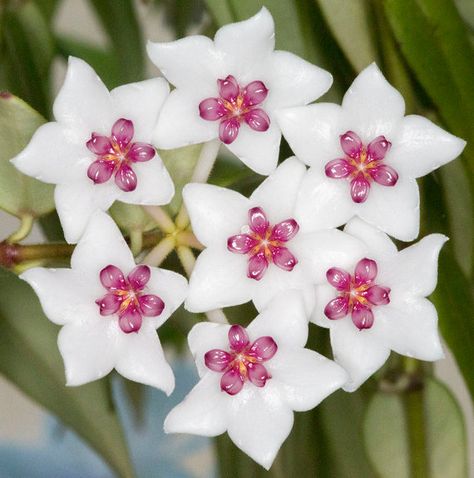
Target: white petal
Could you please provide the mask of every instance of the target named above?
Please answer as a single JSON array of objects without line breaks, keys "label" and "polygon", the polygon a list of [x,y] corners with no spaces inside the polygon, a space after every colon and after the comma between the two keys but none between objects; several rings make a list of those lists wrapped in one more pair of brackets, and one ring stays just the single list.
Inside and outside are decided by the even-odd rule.
[{"label": "white petal", "polygon": [[386,161],[396,169],[399,167],[403,172],[413,178],[417,178],[425,175],[445,164],[451,161],[460,155],[466,145],[465,141],[445,131],[427,119],[417,115],[409,115],[402,120],[400,127],[393,142],[393,146]]},{"label": "white petal", "polygon": [[307,106],[283,109],[277,112],[277,119],[285,138],[298,158],[310,166],[318,167],[321,172],[326,163],[343,156],[339,138],[349,128],[345,124],[345,114],[339,105],[328,103],[320,103]]},{"label": "white petal", "polygon": [[56,120],[84,134],[90,134],[95,131],[105,134],[109,132],[114,120],[112,101],[108,90],[92,68],[85,62],[79,58],[69,57],[67,73],[64,83],[54,103],[53,110]]},{"label": "white petal", "polygon": [[131,120],[134,126],[134,134],[133,141],[150,142],[154,128],[157,122],[159,113],[169,93],[169,85],[162,77],[152,79],[120,86],[111,91],[111,96],[113,101],[115,113],[117,118],[125,118]]},{"label": "white petal", "polygon": [[373,182],[371,186],[368,199],[363,203],[358,205],[358,215],[364,220],[395,238],[405,241],[409,241],[413,240],[418,236],[419,230],[420,213],[419,206],[419,191],[416,180],[401,176],[395,186],[391,187],[382,186]]},{"label": "white petal", "polygon": [[271,336],[276,342],[278,346],[303,347],[306,343],[308,335],[308,320],[302,295],[300,291],[290,290],[274,297],[274,298],[260,314],[246,328],[252,341],[262,336]]},{"label": "white petal", "polygon": [[295,208],[296,219],[300,225],[302,231],[313,231],[338,227],[350,220],[355,215],[356,209],[350,195],[349,188],[349,184],[344,180],[334,179],[328,178],[315,167],[310,169],[302,181]]},{"label": "white petal", "polygon": [[96,212],[92,217],[81,239],[77,245],[71,258],[71,263],[72,269],[84,272],[90,274],[96,274],[99,282],[99,274],[100,270],[108,265],[114,265],[121,269],[124,274],[128,274],[135,266],[134,258],[130,250],[118,228],[112,219],[106,213],[100,212]]},{"label": "white petal", "polygon": [[151,324],[144,324],[138,333],[130,333],[123,337],[115,366],[118,373],[131,380],[155,387],[163,391],[169,396],[174,389],[175,383],[173,372],[164,355],[161,344],[155,330]]},{"label": "white petal", "polygon": [[91,292],[91,288],[73,271],[69,269],[48,269],[36,267],[23,272],[20,277],[30,284],[40,299],[41,305],[46,316],[54,323],[63,325],[65,323],[93,315],[97,314],[97,306],[94,302],[95,298]]},{"label": "white petal", "polygon": [[299,161],[294,156],[286,160],[267,178],[254,191],[250,197],[250,202],[252,206],[259,206],[264,210],[271,224],[276,224],[286,219],[294,217],[294,210],[296,199],[301,183],[306,172],[305,166]]},{"label": "white petal", "polygon": [[120,334],[123,334],[117,325],[117,319],[113,317],[100,317],[97,312],[96,318],[77,322],[68,323],[61,330],[58,337],[58,345],[65,364],[67,384],[71,386],[81,385],[104,377],[114,368],[121,341]]},{"label": "white petal", "polygon": [[260,70],[262,64],[274,49],[275,40],[274,25],[273,18],[267,9],[264,6],[256,15],[244,21],[226,25],[218,30],[214,38],[215,47],[223,57],[225,63],[229,70],[229,74],[234,74],[240,81],[247,82],[260,79],[251,76]]},{"label": "white petal", "polygon": [[388,261],[380,265],[377,279],[381,284],[389,286],[392,290],[391,294],[401,298],[420,297],[424,297],[429,295],[434,291],[437,282],[438,260],[438,256],[442,246],[449,239],[445,236],[440,234],[430,234],[415,244],[406,248]]},{"label": "white petal", "polygon": [[[171,42],[163,43],[158,43],[148,42],[147,47],[148,54],[152,62],[157,66],[168,81],[178,88],[197,89],[203,94],[203,99],[212,92],[216,85],[216,81],[222,74],[222,61],[214,46],[213,41],[207,37],[198,35],[194,35]],[[208,88],[212,88],[209,92]]]},{"label": "white petal", "polygon": [[350,378],[343,388],[345,391],[354,391],[382,366],[388,358],[391,350],[381,341],[377,330],[378,326],[376,320],[372,329],[365,329],[361,331],[353,324],[349,316],[332,322],[332,326],[330,330],[331,343],[335,360],[340,365],[346,370]]},{"label": "white petal", "polygon": [[247,278],[247,256],[231,253],[223,248],[213,247],[204,250],[198,257],[190,279],[188,296],[185,302],[185,308],[191,312],[202,312],[245,303],[251,299],[254,284],[252,279]]},{"label": "white petal", "polygon": [[239,402],[235,401],[232,408],[232,416],[229,421],[228,430],[229,437],[237,446],[254,460],[268,470],[273,462],[279,449],[289,434],[293,425],[293,413],[289,406],[281,400],[276,384],[272,384],[270,379],[262,390],[252,386],[251,394],[245,397],[245,392],[249,391],[244,388],[238,395]]},{"label": "white petal", "polygon": [[352,130],[358,134],[364,142],[368,142],[380,135],[385,135],[389,140],[392,133],[404,115],[405,107],[404,100],[400,93],[389,84],[375,63],[372,63],[358,75],[343,98],[342,107],[350,116],[353,124]]},{"label": "white petal", "polygon": [[307,411],[317,406],[320,402],[347,382],[348,377],[344,370],[334,362],[311,350],[284,347],[280,347],[272,359],[265,363],[266,368],[271,374],[274,385],[278,386],[286,403],[295,411]]},{"label": "white petal", "polygon": [[271,119],[270,128],[264,132],[254,131],[246,124],[242,123],[236,140],[232,143],[225,146],[233,153],[247,166],[259,174],[267,175],[273,172],[277,166],[281,137],[281,132],[275,120]]},{"label": "white petal", "polygon": [[158,317],[144,319],[154,324],[152,325],[156,328],[161,326],[175,311],[183,302],[187,294],[188,287],[187,280],[181,275],[175,272],[150,266],[151,274],[149,281],[146,285],[146,293],[158,295],[165,302],[165,307],[163,311]]},{"label": "white petal", "polygon": [[315,297],[315,306],[311,316],[310,321],[322,327],[327,328],[331,328],[333,320],[328,319],[324,313],[324,310],[327,304],[337,296],[337,291],[331,286],[327,283],[323,283],[314,287]]},{"label": "white petal", "polygon": [[220,324],[208,322],[202,322],[193,326],[188,335],[188,342],[190,350],[195,360],[198,371],[200,377],[203,377],[209,370],[206,366],[204,360],[204,354],[213,349],[219,349],[228,350],[229,344],[228,337],[228,333],[230,326],[225,324]]},{"label": "white petal", "polygon": [[136,163],[132,166],[137,178],[137,188],[133,191],[127,192],[121,191],[118,195],[119,200],[130,204],[151,205],[161,205],[168,204],[174,195],[175,191],[174,185],[172,180],[160,157],[157,154],[154,158],[146,162]]},{"label": "white petal", "polygon": [[51,122],[40,126],[25,149],[11,161],[23,173],[45,182],[56,184],[74,180],[86,174],[87,167],[90,163],[91,154],[84,145],[89,138],[79,137],[72,131],[57,122]]},{"label": "white petal", "polygon": [[376,259],[389,257],[397,253],[398,251],[392,240],[383,232],[367,223],[358,217],[354,218],[345,226],[344,231],[345,232],[359,239],[365,243],[372,258]]},{"label": "white petal", "polygon": [[188,145],[200,143],[209,141],[218,137],[219,122],[203,120],[199,115],[199,103],[207,96],[202,96],[199,92],[176,89],[171,92],[164,104],[160,114],[158,120],[153,136],[153,142],[158,148],[167,149],[172,149]]},{"label": "white petal", "polygon": [[216,436],[225,432],[227,428],[227,410],[229,403],[229,396],[221,391],[219,383],[221,374],[208,372],[190,392],[180,404],[173,408],[166,418],[164,424],[164,429],[166,433],[187,433],[206,436]]},{"label": "white petal", "polygon": [[275,51],[270,57],[268,64],[269,69],[268,73],[268,80],[264,81],[269,91],[268,97],[266,98],[265,105],[272,109],[301,105],[305,105],[315,100],[324,94],[330,87],[332,83],[332,75],[328,72],[287,51]]},{"label": "white petal", "polygon": [[55,200],[57,212],[59,216],[65,237],[67,242],[72,243],[76,243],[82,235],[92,215],[97,211],[106,211],[114,201],[117,194],[115,185],[111,184],[105,184],[95,185],[87,177],[77,182],[57,185],[55,189]]},{"label": "white petal", "polygon": [[442,348],[437,328],[437,313],[433,304],[426,299],[418,299],[411,301],[407,300],[402,303],[392,303],[386,306],[381,306],[376,308],[376,320],[380,322],[381,334],[385,339],[385,344],[397,353],[422,360],[434,361],[443,358],[444,354]]},{"label": "white petal", "polygon": [[190,217],[194,233],[200,242],[205,245],[217,244],[224,247],[226,246],[228,237],[241,233],[241,228],[248,223],[248,211],[250,208],[249,200],[237,192],[228,189],[212,185],[195,183],[186,185],[183,189],[183,199]]}]

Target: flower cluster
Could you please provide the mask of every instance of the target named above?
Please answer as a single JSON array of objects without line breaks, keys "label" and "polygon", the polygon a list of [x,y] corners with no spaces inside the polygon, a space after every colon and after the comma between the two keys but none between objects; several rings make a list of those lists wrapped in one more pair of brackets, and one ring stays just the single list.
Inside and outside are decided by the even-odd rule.
[{"label": "flower cluster", "polygon": [[[438,254],[447,237],[434,233],[399,252],[389,236],[409,242],[417,238],[419,229],[419,194],[416,179],[459,156],[466,144],[419,115],[404,116],[404,100],[373,63],[360,73],[345,95],[341,105],[314,102],[331,87],[332,75],[286,51],[275,51],[274,23],[265,7],[251,19],[220,28],[213,39],[195,35],[170,43],[149,43],[147,52],[164,77],[123,86],[109,92],[87,63],[71,57],[66,79],[53,107],[56,120],[40,127],[27,147],[12,161],[20,171],[56,186],[55,203],[68,242],[77,243],[69,269],[32,268],[21,275],[34,288],[49,319],[63,326],[57,339],[65,364],[68,385],[78,385],[103,377],[114,368],[125,377],[172,392],[175,382],[155,330],[183,303],[190,312],[204,312],[252,301],[259,313],[253,321],[240,324],[197,323],[187,338],[201,379],[184,400],[170,412],[165,422],[165,431],[214,436],[227,432],[236,445],[268,470],[293,425],[293,412],[310,410],[338,388],[353,392],[385,363],[391,351],[431,362],[444,356],[437,331],[437,312],[427,297],[436,287]],[[106,212],[115,200],[142,205],[164,205],[174,196],[174,185],[155,148],[170,149],[211,140],[220,142],[255,172],[268,176],[248,198],[235,191],[208,184],[186,184],[183,197],[195,237],[203,246],[188,282],[179,274],[136,262],[119,230]],[[305,347],[310,322],[329,329],[334,362]],[[277,166],[282,133],[296,155]],[[175,87],[171,93],[166,79]]]}]

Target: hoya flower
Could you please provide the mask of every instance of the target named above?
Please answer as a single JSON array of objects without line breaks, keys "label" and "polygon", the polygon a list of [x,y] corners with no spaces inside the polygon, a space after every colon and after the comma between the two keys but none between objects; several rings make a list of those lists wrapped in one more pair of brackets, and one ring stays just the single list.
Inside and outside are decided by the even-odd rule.
[{"label": "hoya flower", "polygon": [[269,469],[280,447],[289,434],[293,425],[293,411],[304,411],[312,409],[326,397],[342,386],[347,379],[345,371],[335,363],[313,351],[304,348],[308,334],[308,323],[301,295],[295,290],[280,295],[245,328],[238,325],[231,326],[206,322],[195,325],[188,336],[189,346],[196,362],[200,380],[183,401],[170,412],[165,421],[164,427],[166,433],[188,433],[207,436],[217,436],[227,431],[231,439],[239,448],[264,467]]},{"label": "hoya flower", "polygon": [[302,230],[303,225],[295,215],[295,203],[306,169],[304,165],[294,157],[284,162],[247,198],[234,191],[207,184],[188,184],[182,192],[195,235],[206,248],[198,257],[190,279],[190,288],[185,307],[192,312],[200,312],[240,304],[252,300],[259,310],[276,294],[289,289],[303,290],[309,313],[314,305],[313,284],[323,280],[325,271],[335,261],[341,266],[348,263],[354,253],[361,251],[358,241],[338,230],[331,230],[308,233]]},{"label": "hoya flower", "polygon": [[419,191],[415,178],[423,176],[457,157],[463,150],[465,142],[443,130],[425,118],[417,115],[404,116],[405,107],[403,97],[386,80],[376,65],[372,64],[359,74],[345,95],[341,106],[327,103],[287,109],[278,113],[278,120],[284,135],[297,157],[311,167],[301,188],[301,192],[296,211],[312,229],[338,227],[356,215],[395,238],[407,241],[415,239],[419,231]]},{"label": "hoya flower", "polygon": [[53,322],[62,326],[58,339],[58,345],[64,360],[68,385],[80,385],[100,378],[108,374],[114,368],[126,378],[156,387],[170,394],[174,387],[174,376],[166,360],[156,331],[183,302],[187,291],[187,280],[177,273],[144,265],[136,266],[132,254],[116,225],[108,215],[100,211],[93,215],[71,258],[71,269],[31,268],[20,276],[31,285],[37,294],[46,316]]},{"label": "hoya flower", "polygon": [[157,146],[164,149],[171,149],[190,144],[205,142],[218,138],[249,167],[258,173],[268,175],[276,168],[281,137],[281,131],[275,120],[275,112],[281,108],[308,104],[324,94],[331,86],[332,78],[329,73],[286,51],[274,51],[275,38],[273,17],[265,7],[248,20],[221,27],[216,33],[214,41],[204,36],[192,36],[168,43],[148,43],[148,53],[151,59],[164,75],[176,88],[170,95],[163,108],[154,136]]},{"label": "hoya flower", "polygon": [[387,235],[357,218],[347,224],[345,231],[359,239],[367,246],[365,252],[354,258],[350,268],[330,267],[326,271],[327,282],[316,287],[316,306],[312,319],[317,324],[330,329],[330,337],[335,359],[351,376],[344,389],[352,392],[384,364],[392,350],[400,354],[426,361],[434,361],[444,357],[437,329],[437,312],[432,303],[426,298],[435,288],[437,280],[437,264],[439,252],[447,238],[440,234],[432,234],[399,252]]},{"label": "hoya flower", "polygon": [[154,79],[121,86],[109,92],[92,68],[82,60],[70,57],[65,81],[54,103],[53,110],[56,121],[45,124],[39,128],[28,145],[13,161],[16,167],[24,173],[45,182],[56,184],[55,195],[56,206],[67,241],[73,243],[79,240],[89,219],[96,210],[106,211],[115,200],[133,204],[159,205],[168,203],[174,194],[174,184],[151,143],[152,132],[162,105],[169,92],[169,87],[164,79]]}]

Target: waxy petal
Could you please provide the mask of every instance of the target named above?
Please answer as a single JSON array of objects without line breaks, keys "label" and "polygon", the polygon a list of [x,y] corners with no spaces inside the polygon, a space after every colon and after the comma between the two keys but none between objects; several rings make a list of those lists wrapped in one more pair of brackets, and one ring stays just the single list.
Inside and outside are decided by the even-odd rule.
[{"label": "waxy petal", "polygon": [[374,305],[385,305],[390,303],[390,288],[382,286],[375,285],[370,287],[363,296],[371,303]]},{"label": "waxy petal", "polygon": [[153,146],[147,143],[135,142],[131,147],[126,157],[133,162],[145,162],[151,160],[155,156],[156,152]]},{"label": "waxy petal", "polygon": [[115,175],[115,183],[121,190],[125,192],[134,191],[137,186],[137,179],[136,175],[131,167],[124,163],[122,163]]},{"label": "waxy petal", "polygon": [[96,133],[92,133],[91,139],[87,141],[86,145],[89,150],[93,153],[97,155],[104,155],[113,152],[112,145],[109,138],[105,136],[100,135]]},{"label": "waxy petal", "polygon": [[370,142],[367,147],[367,152],[370,160],[374,161],[378,161],[384,159],[384,158],[390,149],[392,143],[385,138],[383,135],[377,137]]},{"label": "waxy petal", "polygon": [[299,230],[299,226],[296,220],[292,219],[288,219],[277,224],[273,227],[271,235],[269,240],[275,240],[283,242],[287,242],[292,239],[296,235]]},{"label": "waxy petal", "polygon": [[372,178],[379,184],[385,186],[394,186],[397,182],[399,177],[397,172],[391,167],[382,163],[381,165],[371,169],[368,171]]},{"label": "waxy petal", "polygon": [[266,112],[262,109],[256,108],[249,111],[249,112],[244,115],[244,119],[250,128],[256,131],[262,132],[267,131],[270,126],[270,119]]},{"label": "waxy petal", "polygon": [[326,277],[328,282],[335,288],[339,291],[349,291],[350,285],[351,277],[349,273],[344,270],[339,268],[333,267],[326,272]]},{"label": "waxy petal", "polygon": [[263,209],[259,207],[253,207],[248,212],[248,222],[251,229],[260,236],[264,236],[269,226],[269,222]]},{"label": "waxy petal", "polygon": [[367,329],[371,328],[374,322],[374,317],[373,313],[371,309],[359,303],[354,304],[351,316],[353,324],[360,330]]},{"label": "waxy petal", "polygon": [[240,124],[238,120],[233,118],[226,120],[222,120],[219,126],[219,139],[225,144],[231,144],[237,137],[239,132]]},{"label": "waxy petal", "polygon": [[331,320],[336,320],[344,317],[348,314],[349,308],[349,301],[347,297],[340,296],[330,301],[326,306],[324,310],[324,314]]},{"label": "waxy petal", "polygon": [[292,271],[298,262],[296,258],[287,248],[283,247],[270,247],[271,252],[273,261],[275,265],[282,269],[286,271]]},{"label": "waxy petal", "polygon": [[227,352],[223,350],[219,349],[214,349],[205,353],[204,358],[205,365],[211,370],[218,372],[224,372],[232,361],[232,356]]},{"label": "waxy petal", "polygon": [[226,372],[223,375],[220,382],[221,390],[229,394],[230,395],[234,395],[241,391],[243,387],[244,382],[238,371],[234,369],[231,369]]},{"label": "waxy petal", "polygon": [[100,271],[99,275],[101,284],[107,289],[112,291],[117,290],[122,290],[126,288],[126,283],[125,278],[121,270],[117,267],[113,265],[108,265]]},{"label": "waxy petal", "polygon": [[244,105],[249,106],[255,106],[260,104],[264,101],[268,94],[268,90],[265,85],[262,81],[257,80],[250,83],[246,86],[243,93]]},{"label": "waxy petal", "polygon": [[340,144],[342,149],[346,155],[354,159],[358,159],[362,150],[362,146],[363,146],[362,142],[360,138],[357,134],[352,131],[348,131],[340,136]]},{"label": "waxy petal", "polygon": [[139,310],[134,306],[130,305],[124,312],[120,314],[119,321],[119,325],[121,329],[124,333],[130,333],[139,331],[142,325],[142,316]]},{"label": "waxy petal", "polygon": [[229,251],[236,253],[245,254],[247,253],[258,244],[258,241],[253,238],[247,234],[241,234],[229,237],[227,241],[227,247]]},{"label": "waxy petal", "polygon": [[207,98],[199,103],[199,114],[202,119],[210,121],[214,121],[219,119],[226,115],[227,111],[221,101],[217,98]]},{"label": "waxy petal", "polygon": [[361,203],[365,202],[368,196],[370,190],[370,186],[369,182],[365,179],[363,174],[359,173],[351,182],[351,186],[350,191],[352,200],[356,203]]},{"label": "waxy petal", "polygon": [[267,380],[272,377],[268,372],[264,365],[260,363],[249,363],[247,367],[248,377],[252,384],[258,387],[264,387]]},{"label": "waxy petal", "polygon": [[260,337],[254,341],[250,348],[249,355],[250,355],[256,358],[260,361],[266,361],[271,359],[276,353],[278,349],[277,344],[273,338],[269,336]]},{"label": "waxy petal", "polygon": [[134,135],[134,127],[133,122],[125,118],[121,118],[115,122],[112,128],[112,138],[120,147],[122,149],[126,148],[132,139]]},{"label": "waxy petal", "polygon": [[128,279],[133,289],[136,291],[142,290],[148,282],[151,274],[150,267],[146,265],[139,265],[133,269],[128,275]]},{"label": "waxy petal", "polygon": [[358,262],[355,268],[355,274],[354,272],[356,286],[363,284],[368,284],[372,282],[376,278],[377,274],[377,265],[375,261],[367,258],[364,258]]},{"label": "waxy petal", "polygon": [[237,352],[239,352],[249,344],[249,338],[245,328],[239,325],[232,325],[228,332],[228,338],[231,348]]},{"label": "waxy petal", "polygon": [[355,169],[347,160],[343,159],[334,159],[325,165],[325,175],[331,178],[336,179],[344,178],[350,175]]},{"label": "waxy petal", "polygon": [[218,79],[217,81],[219,92],[220,97],[230,102],[234,102],[238,97],[240,92],[240,88],[238,83],[234,76],[229,75],[224,79]]},{"label": "waxy petal", "polygon": [[100,315],[104,316],[108,316],[116,313],[119,309],[122,302],[122,297],[113,293],[109,293],[94,302],[99,306],[100,310]]},{"label": "waxy petal", "polygon": [[268,267],[268,262],[266,258],[264,253],[258,253],[250,258],[248,262],[248,268],[247,277],[252,279],[259,280],[264,276],[265,272]]},{"label": "waxy petal", "polygon": [[113,173],[115,168],[115,164],[113,161],[100,159],[93,162],[89,167],[87,171],[87,176],[96,184],[101,184],[109,180]]},{"label": "waxy petal", "polygon": [[141,313],[146,317],[155,317],[160,315],[165,308],[165,304],[162,299],[158,296],[154,294],[146,294],[148,295],[143,295],[138,298]]}]

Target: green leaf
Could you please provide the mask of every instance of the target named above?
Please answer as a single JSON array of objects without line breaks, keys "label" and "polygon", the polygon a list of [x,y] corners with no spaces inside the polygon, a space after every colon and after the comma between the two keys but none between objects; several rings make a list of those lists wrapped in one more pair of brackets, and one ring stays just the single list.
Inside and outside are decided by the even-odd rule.
[{"label": "green leaf", "polygon": [[54,210],[53,186],[29,177],[21,173],[8,161],[21,151],[28,143],[36,129],[46,121],[41,116],[24,102],[15,96],[6,93],[0,96],[0,208],[19,217],[26,215],[37,217]]},{"label": "green leaf", "polygon": [[89,0],[90,5],[94,10],[102,24],[110,39],[118,62],[121,82],[133,82],[143,80],[145,73],[145,61],[144,42],[142,32],[142,27],[138,21],[135,5],[132,0]]},{"label": "green leaf", "polygon": [[215,20],[218,25],[221,26],[235,21],[235,18],[229,4],[226,0],[205,0],[208,9],[211,13]]},{"label": "green leaf", "polygon": [[319,5],[330,28],[343,51],[355,70],[359,72],[371,63],[378,60],[378,56],[374,39],[373,16],[371,11],[369,2],[362,0],[316,0]]},{"label": "green leaf", "polygon": [[2,332],[0,336],[0,372],[4,375],[30,397],[59,417],[64,423],[75,431],[91,446],[98,452],[121,477],[130,477],[134,476],[122,430],[110,399],[110,390],[105,380],[78,387],[66,387],[62,360],[56,345],[58,327],[49,322],[43,314],[35,294],[27,284],[8,271],[0,269],[0,321]]}]

